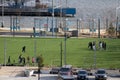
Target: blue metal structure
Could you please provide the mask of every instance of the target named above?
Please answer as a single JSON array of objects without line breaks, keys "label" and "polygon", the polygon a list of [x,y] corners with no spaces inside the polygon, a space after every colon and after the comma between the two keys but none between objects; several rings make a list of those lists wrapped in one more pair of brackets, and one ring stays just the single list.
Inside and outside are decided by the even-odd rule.
[{"label": "blue metal structure", "polygon": [[[36,0],[36,6],[35,7],[27,6],[24,5],[25,1],[26,0],[14,0],[13,4],[12,2],[11,4],[9,1],[8,6],[4,6],[4,15],[11,16],[9,15],[14,15],[29,16],[52,16],[53,11],[55,16],[61,16],[59,15],[66,16],[71,16],[71,17],[75,16],[76,12],[76,8],[69,8],[71,7],[65,8],[61,8],[61,7],[53,9],[52,7],[47,7],[47,5],[43,5],[39,3],[41,2],[38,0]],[[0,15],[2,15],[2,8],[0,5]]]},{"label": "blue metal structure", "polygon": [[[55,15],[59,15],[62,14],[62,16],[75,16],[76,12],[76,8],[58,8],[54,9],[54,11]],[[53,9],[52,8],[48,8],[48,13],[52,13],[53,11]]]}]

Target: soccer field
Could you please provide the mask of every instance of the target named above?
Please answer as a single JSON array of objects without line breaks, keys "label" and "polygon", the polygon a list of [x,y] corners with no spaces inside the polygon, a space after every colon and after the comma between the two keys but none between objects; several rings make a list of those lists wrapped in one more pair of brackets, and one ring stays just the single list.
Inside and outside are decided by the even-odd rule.
[{"label": "soccer field", "polygon": [[[96,67],[99,68],[120,68],[120,39],[106,39],[100,38],[102,39],[94,38],[70,38],[66,40],[66,60],[67,64],[70,64],[74,66],[75,67],[89,68],[93,68],[94,66],[95,61],[96,61]],[[18,63],[18,58],[21,53],[23,58],[24,56],[26,59],[29,55],[30,59],[30,61],[32,61],[32,57],[40,55],[42,55],[44,60],[44,66],[48,66],[55,65],[60,66],[60,58],[61,48],[60,44],[62,43],[62,54],[63,58],[62,61],[64,65],[64,60],[65,46],[64,42],[65,42],[64,38],[29,38],[25,38],[9,37],[3,38],[5,37],[0,37],[0,64],[4,64],[4,63],[6,57],[6,64],[8,60],[9,55],[10,57],[11,63]],[[105,50],[99,50],[98,45],[99,41],[103,41],[106,42],[107,46],[107,49]],[[95,51],[89,49],[88,47],[88,43],[94,41],[96,42],[97,50]],[[22,52],[22,47],[25,46],[26,46],[26,51],[24,52]],[[96,59],[95,59],[95,55],[93,54],[96,54]]]}]

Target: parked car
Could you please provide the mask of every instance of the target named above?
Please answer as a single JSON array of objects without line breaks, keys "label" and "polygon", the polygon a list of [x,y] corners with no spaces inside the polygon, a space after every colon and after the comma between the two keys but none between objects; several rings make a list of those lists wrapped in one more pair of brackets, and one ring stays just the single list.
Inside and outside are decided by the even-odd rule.
[{"label": "parked car", "polygon": [[58,80],[76,80],[74,76],[68,76],[64,75],[60,77],[59,76]]},{"label": "parked car", "polygon": [[59,67],[55,67],[50,70],[50,74],[58,74],[58,73],[60,69]]},{"label": "parked car", "polygon": [[72,66],[68,65],[66,65],[62,67],[61,68],[59,71],[58,76],[58,80],[75,80],[75,79],[74,75],[73,77]]},{"label": "parked car", "polygon": [[70,76],[73,75],[72,70],[71,68],[64,67],[63,66],[60,70],[58,75],[61,76],[62,75],[66,75]]},{"label": "parked car", "polygon": [[72,69],[73,75],[77,75],[79,70],[78,68],[74,68]]},{"label": "parked car", "polygon": [[95,73],[95,80],[107,80],[107,74],[105,70],[103,69],[98,69]]},{"label": "parked car", "polygon": [[86,70],[79,70],[77,76],[77,80],[88,80],[88,74]]}]

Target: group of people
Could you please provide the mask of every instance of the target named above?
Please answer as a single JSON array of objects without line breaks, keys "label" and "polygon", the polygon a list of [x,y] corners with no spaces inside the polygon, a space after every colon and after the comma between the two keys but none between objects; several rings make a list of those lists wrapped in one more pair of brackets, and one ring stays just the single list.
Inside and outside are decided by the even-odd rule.
[{"label": "group of people", "polygon": [[[19,61],[19,64],[24,64],[22,65],[30,64],[30,57],[28,55],[26,58],[21,55],[23,54],[20,54],[18,58],[19,59],[18,63]],[[22,52],[25,53],[26,51],[26,46],[23,46],[22,48]],[[32,57],[31,62],[34,63],[35,63],[35,59],[36,58]]]},{"label": "group of people", "polygon": [[25,57],[22,57],[22,55],[19,55],[18,60],[19,58],[19,64],[23,63],[23,65],[25,65],[26,61]]},{"label": "group of people", "polygon": [[[35,62],[36,64],[36,58],[35,57],[31,57],[31,58],[28,56],[26,57],[21,54],[18,56],[18,64],[23,65],[28,65],[32,63],[33,66],[34,64]],[[15,64],[15,59],[11,64],[11,58],[12,57],[8,56],[7,63],[7,65]],[[23,46],[22,49],[22,53],[25,53],[26,51],[26,46]],[[14,62],[14,63],[13,64],[13,62]]]},{"label": "group of people", "polygon": [[30,57],[28,55],[25,59],[25,57],[22,57],[21,53],[18,58],[19,60],[18,59],[19,64],[23,64],[24,65],[28,64],[28,66],[31,62],[32,64],[36,62],[35,58],[33,57],[32,57],[30,62]]},{"label": "group of people", "polygon": [[106,42],[102,41],[100,41],[99,44],[99,49],[102,50],[102,49],[106,50]]},{"label": "group of people", "polygon": [[[97,46],[96,47],[96,42],[94,40],[93,42],[89,42],[88,44],[88,48],[92,50],[96,50]],[[98,46],[99,48],[97,49],[102,50],[106,50],[106,42],[102,41],[99,41],[99,45]]]}]

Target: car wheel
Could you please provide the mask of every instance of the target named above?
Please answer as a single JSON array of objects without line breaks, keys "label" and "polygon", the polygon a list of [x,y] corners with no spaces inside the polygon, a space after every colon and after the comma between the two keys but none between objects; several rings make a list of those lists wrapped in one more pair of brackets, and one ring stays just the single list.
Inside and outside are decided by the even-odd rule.
[{"label": "car wheel", "polygon": [[58,80],[64,80],[62,78],[58,78]]},{"label": "car wheel", "polygon": [[77,80],[80,80],[78,77]]},{"label": "car wheel", "polygon": [[98,80],[96,77],[95,80]]}]

